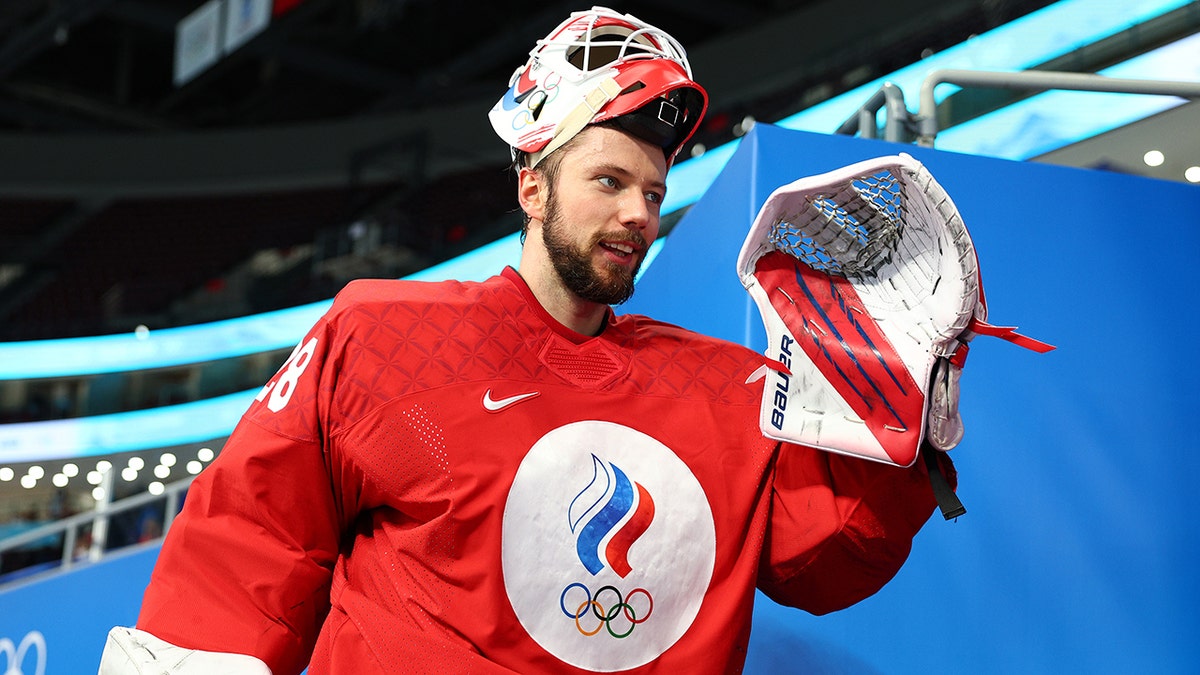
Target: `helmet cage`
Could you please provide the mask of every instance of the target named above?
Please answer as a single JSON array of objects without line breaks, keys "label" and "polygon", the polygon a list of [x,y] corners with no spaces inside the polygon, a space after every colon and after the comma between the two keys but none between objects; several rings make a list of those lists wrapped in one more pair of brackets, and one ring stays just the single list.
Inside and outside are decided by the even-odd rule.
[{"label": "helmet cage", "polygon": [[[691,69],[682,46],[668,34],[629,15],[622,15],[599,6],[588,11],[575,13],[534,46],[527,63],[518,68],[510,79],[508,90],[488,114],[495,132],[517,152],[529,153],[529,167],[573,137],[587,125],[630,114],[651,115],[655,131],[645,139],[663,147],[669,163],[695,129],[707,105],[707,93],[692,80]],[[634,132],[645,125],[635,124],[626,130]]]}]

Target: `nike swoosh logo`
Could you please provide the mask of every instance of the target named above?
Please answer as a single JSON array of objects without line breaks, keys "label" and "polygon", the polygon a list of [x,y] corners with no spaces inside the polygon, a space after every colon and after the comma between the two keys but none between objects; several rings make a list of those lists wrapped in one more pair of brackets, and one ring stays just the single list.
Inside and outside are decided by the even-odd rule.
[{"label": "nike swoosh logo", "polygon": [[535,391],[516,395],[499,399],[493,399],[491,390],[489,388],[483,396],[482,403],[484,408],[490,412],[498,412],[519,402],[539,396],[540,392]]}]

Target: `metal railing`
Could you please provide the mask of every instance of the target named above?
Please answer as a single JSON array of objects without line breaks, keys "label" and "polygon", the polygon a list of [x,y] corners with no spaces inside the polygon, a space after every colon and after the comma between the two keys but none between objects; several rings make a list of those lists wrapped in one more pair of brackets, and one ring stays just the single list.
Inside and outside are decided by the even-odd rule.
[{"label": "metal railing", "polygon": [[916,122],[919,134],[916,142],[922,146],[933,147],[935,137],[939,132],[934,91],[937,85],[945,83],[961,86],[1032,90],[1065,90],[1174,96],[1200,100],[1200,83],[1194,82],[1115,78],[1095,74],[1047,71],[1002,72],[941,69],[930,72],[923,81],[919,95],[919,106]]},{"label": "metal railing", "polygon": [[1027,71],[1009,72],[938,69],[927,74],[920,89],[918,113],[912,114],[906,106],[903,93],[897,85],[886,81],[874,95],[837,129],[835,133],[875,138],[877,133],[876,117],[879,110],[885,108],[884,126],[887,141],[906,142],[905,131],[915,134],[915,141],[919,146],[932,147],[940,130],[934,91],[939,84],[951,84],[963,87],[983,87],[1040,91],[1051,90],[1065,90],[1173,96],[1200,101],[1200,82],[1169,81],[1115,78],[1095,74],[1051,71]]},{"label": "metal railing", "polygon": [[860,108],[837,129],[835,133],[846,135],[858,135],[864,138],[877,138],[876,116],[879,110],[886,107],[884,140],[892,142],[909,142],[912,130],[911,117],[906,106],[903,93],[900,87],[890,82],[885,82]]},{"label": "metal railing", "polygon": [[[0,560],[9,552],[19,550],[41,541],[61,536],[61,557],[52,569],[56,572],[66,572],[77,566],[97,562],[110,553],[124,547],[108,548],[108,523],[113,517],[160,501],[164,503],[161,537],[165,535],[180,508],[183,495],[190,486],[195,477],[190,477],[166,485],[162,494],[143,493],[112,502],[99,501],[95,510],[81,513],[37,527],[13,536],[0,540]],[[79,530],[91,525],[91,541],[85,554],[80,554],[76,551]],[[0,588],[6,583],[5,577],[26,578],[19,570],[11,570],[0,578]]]}]

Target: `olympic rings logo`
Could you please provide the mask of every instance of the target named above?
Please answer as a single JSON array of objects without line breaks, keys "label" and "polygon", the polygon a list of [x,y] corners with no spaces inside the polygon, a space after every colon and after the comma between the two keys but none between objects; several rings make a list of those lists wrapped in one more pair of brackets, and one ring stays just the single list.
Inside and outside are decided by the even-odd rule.
[{"label": "olympic rings logo", "polygon": [[46,644],[44,636],[41,632],[35,630],[27,633],[20,642],[19,646],[7,637],[0,639],[0,654],[4,654],[7,658],[7,664],[1,672],[5,675],[20,675],[24,674],[23,665],[27,652],[31,649],[35,650],[37,655],[35,663],[35,675],[43,675],[45,671],[46,653]]},{"label": "olympic rings logo", "polygon": [[[566,617],[573,620],[579,633],[585,636],[595,636],[604,628],[614,638],[622,639],[629,636],[637,626],[649,619],[653,611],[653,596],[644,588],[636,588],[625,597],[615,586],[609,585],[603,586],[593,595],[590,589],[582,583],[574,582],[565,587],[560,596],[560,608]],[[615,596],[615,600],[607,610],[601,600],[606,591]],[[640,607],[643,603],[633,601],[639,594],[645,597],[644,613],[635,608],[635,604]],[[585,598],[576,606],[574,601],[580,597],[578,593],[571,593],[572,589],[581,589]],[[595,627],[589,627],[593,618],[596,622]],[[568,595],[574,595],[573,599],[568,602]],[[567,608],[574,606],[574,612]]]},{"label": "olympic rings logo", "polygon": [[539,118],[543,107],[556,99],[560,91],[559,86],[563,77],[556,73],[549,73],[539,87],[529,94],[524,100],[524,109],[518,111],[513,117],[512,125],[514,130],[518,131],[525,127],[535,124]]}]

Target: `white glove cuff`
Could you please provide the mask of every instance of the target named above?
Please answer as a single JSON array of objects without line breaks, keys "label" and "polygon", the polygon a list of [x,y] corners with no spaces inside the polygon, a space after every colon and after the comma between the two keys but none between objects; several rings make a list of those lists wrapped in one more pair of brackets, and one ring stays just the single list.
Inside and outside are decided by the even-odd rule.
[{"label": "white glove cuff", "polygon": [[142,630],[116,626],[109,633],[102,657],[98,675],[272,675],[266,664],[257,658],[248,655],[187,649],[170,643]]}]

